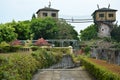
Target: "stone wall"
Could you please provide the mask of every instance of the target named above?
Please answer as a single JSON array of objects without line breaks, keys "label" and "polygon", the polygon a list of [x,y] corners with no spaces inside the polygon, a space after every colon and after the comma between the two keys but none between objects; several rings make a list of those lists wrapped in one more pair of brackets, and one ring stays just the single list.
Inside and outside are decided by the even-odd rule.
[{"label": "stone wall", "polygon": [[107,49],[103,48],[105,49],[101,48],[92,48],[91,51],[91,57],[98,59],[105,60],[109,63],[116,64],[120,65],[120,50],[118,49],[109,48]]}]

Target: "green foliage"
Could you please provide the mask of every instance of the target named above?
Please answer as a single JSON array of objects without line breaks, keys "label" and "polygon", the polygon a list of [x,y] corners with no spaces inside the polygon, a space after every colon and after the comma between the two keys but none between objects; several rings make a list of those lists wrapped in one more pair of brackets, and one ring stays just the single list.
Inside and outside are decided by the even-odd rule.
[{"label": "green foliage", "polygon": [[11,24],[13,23],[13,28],[15,29],[15,33],[18,35],[17,39],[20,40],[25,40],[30,39],[30,32],[31,34],[30,29],[30,21],[20,21],[16,23],[13,22]]},{"label": "green foliage", "polygon": [[30,21],[21,21],[17,22],[13,21],[12,22],[3,24],[0,24],[0,34],[1,38],[0,36],[0,42],[4,41],[9,42],[14,40],[17,39],[21,40],[30,39],[30,32],[31,34],[30,29]]},{"label": "green foliage", "polygon": [[0,43],[0,47],[9,46],[11,46],[6,42],[4,41]]},{"label": "green foliage", "polygon": [[97,33],[98,29],[96,25],[94,24],[93,24],[89,26],[85,29],[80,31],[80,39],[84,41],[85,40],[89,40],[98,38],[97,37]]},{"label": "green foliage", "polygon": [[64,21],[55,19],[50,17],[46,17],[48,18],[42,18],[32,19],[31,24],[31,30],[34,35],[34,39],[37,39],[42,37],[46,39],[78,39],[77,36],[78,35],[76,31],[75,32],[74,27]]},{"label": "green foliage", "polygon": [[104,37],[103,40],[109,42],[111,42],[113,40],[109,37]]},{"label": "green foliage", "polygon": [[120,42],[120,26],[116,25],[115,25],[111,33],[111,38],[118,42]]},{"label": "green foliage", "polygon": [[15,52],[19,51],[19,49],[23,46],[17,45],[15,46],[10,46],[10,51],[8,52]]},{"label": "green foliage", "polygon": [[57,62],[53,54],[51,53],[53,52],[49,52],[44,49],[40,49],[32,53],[32,55],[40,64],[39,63],[39,68],[44,68],[48,67]]},{"label": "green foliage", "polygon": [[57,35],[58,37],[56,38],[61,39],[74,39],[78,40],[78,36],[77,38],[78,34],[74,29],[74,27],[69,24],[65,21],[64,20],[60,20],[57,22],[58,30]]},{"label": "green foliage", "polygon": [[46,39],[51,39],[55,38],[56,33],[58,30],[57,29],[56,20],[52,18],[48,17],[46,18],[41,18],[33,19],[31,22],[31,30],[33,34],[34,32],[34,37],[32,38],[37,39],[42,37]]},{"label": "green foliage", "polygon": [[17,38],[17,35],[14,31],[16,30],[11,26],[9,26],[5,24],[0,24],[0,43],[4,41],[9,42]]},{"label": "green foliage", "polygon": [[10,45],[9,44],[5,42],[1,42],[0,45],[0,53],[3,53],[11,51],[10,50]]},{"label": "green foliage", "polygon": [[39,49],[39,46],[31,46],[32,51],[35,51]]},{"label": "green foliage", "polygon": [[12,46],[5,42],[1,42],[0,45],[0,53],[15,52],[16,52],[22,47],[20,45],[14,46]]},{"label": "green foliage", "polygon": [[113,47],[112,45],[111,48],[120,49],[120,43],[114,43]]},{"label": "green foliage", "polygon": [[0,69],[0,79],[3,80],[31,80],[32,76],[32,75],[35,71],[37,68],[37,66],[35,66],[39,63],[30,55],[25,55],[15,54],[13,55],[12,55],[8,57],[0,57],[0,66],[1,64]]},{"label": "green foliage", "polygon": [[88,46],[87,46],[83,49],[86,55],[90,53],[88,52],[92,49]]},{"label": "green foliage", "polygon": [[36,19],[36,15],[34,13],[32,16],[32,19]]},{"label": "green foliage", "polygon": [[33,54],[25,53],[20,53],[10,54],[7,56],[0,56],[0,80],[31,80],[32,76],[35,72],[37,69],[44,68],[48,67],[53,64],[56,63],[61,60],[61,54],[45,50],[46,49],[39,49],[39,50],[32,53]]},{"label": "green foliage", "polygon": [[61,54],[70,54],[71,52],[71,48],[67,47],[62,47],[64,48],[59,47],[61,48],[57,47],[52,47],[54,48],[46,48],[46,50],[50,51]]},{"label": "green foliage", "polygon": [[118,75],[111,72],[107,70],[103,67],[96,64],[95,64],[87,59],[88,58],[82,57],[81,56],[81,61],[83,66],[85,66],[85,67],[89,72],[90,74],[94,76],[97,80],[120,80],[120,76],[118,76]]},{"label": "green foliage", "polygon": [[24,21],[20,21],[16,22],[13,20],[12,22],[3,24],[0,24],[0,42],[4,41],[8,42],[12,41],[16,39],[21,40],[33,39],[37,39],[43,37],[45,39],[78,39],[77,35],[78,37],[78,35],[76,31],[75,32],[74,27],[69,24],[65,21],[57,19],[51,18],[52,17],[40,18],[35,18],[35,16],[33,13],[33,18],[30,22],[29,20]]},{"label": "green foliage", "polygon": [[3,46],[1,47],[0,48],[0,53],[4,53],[15,52],[20,51],[18,50],[22,47],[20,46]]}]

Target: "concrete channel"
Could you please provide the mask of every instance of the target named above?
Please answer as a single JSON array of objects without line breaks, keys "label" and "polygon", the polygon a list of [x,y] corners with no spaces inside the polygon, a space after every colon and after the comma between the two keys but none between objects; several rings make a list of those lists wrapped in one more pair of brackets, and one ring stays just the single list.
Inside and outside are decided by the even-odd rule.
[{"label": "concrete channel", "polygon": [[61,61],[62,62],[58,62],[60,63],[54,65],[47,69],[39,69],[37,73],[34,75],[32,80],[94,80],[88,73],[85,69],[83,69],[80,67],[78,67],[76,68],[75,64],[74,64],[71,56],[69,55],[64,55]]},{"label": "concrete channel", "polygon": [[79,68],[67,69],[43,69],[39,70],[39,72],[35,75],[34,76],[32,80],[93,80],[93,79],[88,73],[88,72],[80,67]]}]

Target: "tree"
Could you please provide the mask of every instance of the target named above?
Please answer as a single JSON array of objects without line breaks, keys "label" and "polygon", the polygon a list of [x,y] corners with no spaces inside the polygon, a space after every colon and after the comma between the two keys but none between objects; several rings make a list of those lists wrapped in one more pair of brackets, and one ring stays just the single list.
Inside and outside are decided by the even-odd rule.
[{"label": "tree", "polygon": [[78,39],[77,36],[78,34],[77,33],[74,29],[74,27],[62,20],[55,19],[50,17],[46,17],[48,18],[41,18],[33,19],[31,22],[31,30],[33,34],[34,32],[34,39],[39,39],[37,38],[43,37],[45,39]]},{"label": "tree", "polygon": [[31,22],[31,31],[34,35],[34,39],[37,39],[43,37],[45,39],[55,39],[56,32],[58,32],[57,25],[56,24],[56,20],[50,17],[46,17],[48,18],[41,18],[33,19]]},{"label": "tree", "polygon": [[8,26],[5,24],[0,24],[0,42],[7,41],[5,42],[9,42],[16,39],[17,38],[17,34],[14,32],[15,30],[12,26]]},{"label": "tree", "polygon": [[36,15],[34,13],[32,16],[32,19],[36,19]]},{"label": "tree", "polygon": [[118,42],[120,42],[120,25],[118,26],[119,25],[114,25],[114,27],[111,33],[111,38]]},{"label": "tree", "polygon": [[74,27],[69,24],[65,21],[64,20],[60,20],[57,22],[58,28],[58,37],[56,38],[61,39],[77,39],[78,41],[78,36],[77,38],[78,34],[74,29]]},{"label": "tree", "polygon": [[93,24],[89,26],[85,29],[80,31],[80,39],[83,40],[87,40],[96,39],[97,37],[97,33],[98,29],[96,25],[94,24]]},{"label": "tree", "polygon": [[13,26],[15,29],[15,33],[19,34],[18,35],[17,39],[22,40],[30,39],[30,21],[19,21],[19,22],[14,24]]}]

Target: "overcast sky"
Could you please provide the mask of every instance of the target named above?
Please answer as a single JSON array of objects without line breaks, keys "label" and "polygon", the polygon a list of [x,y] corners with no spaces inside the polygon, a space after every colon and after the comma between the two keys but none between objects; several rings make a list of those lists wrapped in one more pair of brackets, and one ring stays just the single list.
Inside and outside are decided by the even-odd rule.
[{"label": "overcast sky", "polygon": [[[117,13],[117,19],[119,26],[120,24],[120,7],[118,7],[118,5],[120,6],[120,0],[4,0],[0,0],[0,23],[3,23],[10,22],[14,19],[16,21],[30,20],[32,16],[33,13],[36,13],[37,10],[41,8],[45,8],[43,7],[48,6],[49,2],[50,1],[51,1],[51,7],[57,9],[61,10],[59,12],[59,17],[66,18],[85,18],[83,19],[91,18],[91,14],[97,9],[97,5],[98,3],[100,8],[107,7],[108,7],[108,4],[110,4],[110,8],[118,10]],[[72,23],[73,26],[75,26],[75,28],[77,31],[78,33],[81,29],[82,30],[92,23],[74,23],[74,24]]]}]

